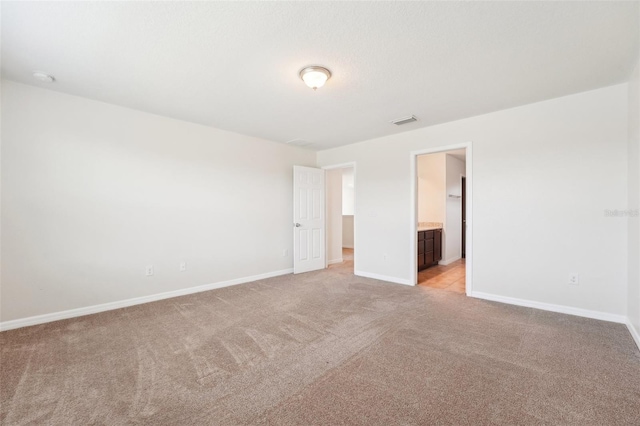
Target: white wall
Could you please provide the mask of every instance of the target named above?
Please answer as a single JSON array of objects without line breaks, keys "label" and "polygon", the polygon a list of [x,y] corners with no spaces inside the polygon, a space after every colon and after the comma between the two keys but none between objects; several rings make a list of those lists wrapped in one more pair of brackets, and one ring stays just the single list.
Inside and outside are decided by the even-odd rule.
[{"label": "white wall", "polygon": [[352,167],[342,169],[343,184],[342,189],[342,215],[342,247],[347,248],[354,248],[354,202],[355,181],[354,168]]},{"label": "white wall", "polygon": [[461,176],[465,176],[466,172],[465,167],[465,162],[449,154],[446,154],[446,218],[444,222],[443,263],[447,264],[452,262],[461,258],[462,240],[462,199],[449,197],[449,195],[456,195],[461,196],[462,192],[461,180]]},{"label": "white wall", "polygon": [[354,215],[343,215],[342,218],[343,229],[342,240],[342,247],[354,249]]},{"label": "white wall", "polygon": [[342,169],[342,215],[354,215],[354,169],[351,167]]},{"label": "white wall", "polygon": [[[628,98],[629,102],[629,125],[628,130],[629,134],[628,157],[628,208],[632,211],[640,209],[640,86],[640,79],[639,75],[640,63],[637,63],[629,84]],[[636,216],[628,216],[629,231],[628,236],[628,273],[629,277],[628,288],[628,313],[629,319],[635,330],[636,341],[640,347],[640,219]]]},{"label": "white wall", "polygon": [[[298,148],[15,83],[2,82],[2,232],[1,321],[6,321],[250,276],[287,270],[292,267],[292,165],[315,166],[315,153]],[[155,276],[145,277],[145,266],[153,264]],[[178,272],[179,262],[187,261],[187,272]]]},{"label": "white wall", "polygon": [[[323,165],[358,161],[358,189],[355,195],[357,212],[356,261],[359,271],[406,281],[410,279],[410,207],[410,151],[450,145],[473,141],[473,290],[477,292],[579,308],[616,315],[626,315],[627,283],[627,221],[606,218],[603,211],[627,204],[627,84],[623,84],[367,141],[318,153],[318,164]],[[580,286],[568,285],[569,273],[580,273]]]},{"label": "white wall", "polygon": [[417,187],[418,222],[437,222],[444,223],[446,216],[446,153],[435,153],[431,154],[418,156],[416,165],[418,178]]},{"label": "white wall", "polygon": [[328,264],[342,262],[342,236],[343,232],[342,225],[342,169],[331,169],[326,171],[326,189],[327,211],[327,242]]}]

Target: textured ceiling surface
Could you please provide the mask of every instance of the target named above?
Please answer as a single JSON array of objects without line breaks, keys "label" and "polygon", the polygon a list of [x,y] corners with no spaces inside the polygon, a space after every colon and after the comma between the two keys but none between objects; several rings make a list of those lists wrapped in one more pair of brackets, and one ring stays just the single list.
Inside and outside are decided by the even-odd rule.
[{"label": "textured ceiling surface", "polygon": [[[312,149],[324,149],[627,81],[638,52],[638,2],[195,2],[6,2],[2,2],[2,76],[11,80],[280,142],[297,139],[313,143]],[[324,87],[315,92],[304,85],[297,75],[300,69],[313,63],[327,66],[334,75]],[[35,81],[31,74],[37,69],[56,76],[57,81],[49,85]],[[420,121],[398,127],[388,121],[413,113]]]}]

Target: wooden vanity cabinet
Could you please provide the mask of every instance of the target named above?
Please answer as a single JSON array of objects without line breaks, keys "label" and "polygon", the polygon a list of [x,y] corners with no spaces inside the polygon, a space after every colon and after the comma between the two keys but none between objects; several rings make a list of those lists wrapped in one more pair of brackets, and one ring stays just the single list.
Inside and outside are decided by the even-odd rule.
[{"label": "wooden vanity cabinet", "polygon": [[442,229],[434,229],[436,230],[418,231],[417,250],[417,269],[420,270],[425,269],[436,264],[440,260],[442,259]]},{"label": "wooden vanity cabinet", "polygon": [[418,232],[417,253],[417,266],[418,270],[424,269],[426,267],[425,264],[425,232]]},{"label": "wooden vanity cabinet", "polygon": [[434,231],[434,259],[436,262],[440,260],[442,260],[442,229],[439,229]]}]

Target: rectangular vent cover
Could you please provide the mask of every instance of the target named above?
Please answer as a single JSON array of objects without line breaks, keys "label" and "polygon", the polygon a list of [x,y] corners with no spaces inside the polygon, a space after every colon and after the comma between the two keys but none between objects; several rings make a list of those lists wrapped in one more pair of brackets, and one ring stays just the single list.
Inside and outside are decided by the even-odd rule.
[{"label": "rectangular vent cover", "polygon": [[286,144],[302,147],[308,147],[314,144],[314,142],[309,141],[302,139],[295,139],[293,140],[287,141]]},{"label": "rectangular vent cover", "polygon": [[393,120],[390,122],[396,125],[401,125],[417,121],[417,119],[416,117],[412,115],[412,116],[405,117],[394,120]]}]

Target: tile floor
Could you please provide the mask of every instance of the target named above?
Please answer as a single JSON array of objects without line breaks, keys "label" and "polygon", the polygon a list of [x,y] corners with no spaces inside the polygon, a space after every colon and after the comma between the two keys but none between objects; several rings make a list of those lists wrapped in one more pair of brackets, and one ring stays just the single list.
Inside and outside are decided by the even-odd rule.
[{"label": "tile floor", "polygon": [[[462,294],[465,294],[465,260],[462,259],[445,266],[440,265],[433,266],[418,273],[418,285],[426,287],[436,288]],[[342,248],[344,262],[341,264],[329,265],[329,268],[339,268],[348,267],[353,268],[353,259],[354,249]]]},{"label": "tile floor", "polygon": [[463,294],[465,293],[465,259],[462,259],[445,266],[441,265],[434,266],[418,272],[418,285],[427,287],[436,288]]}]

